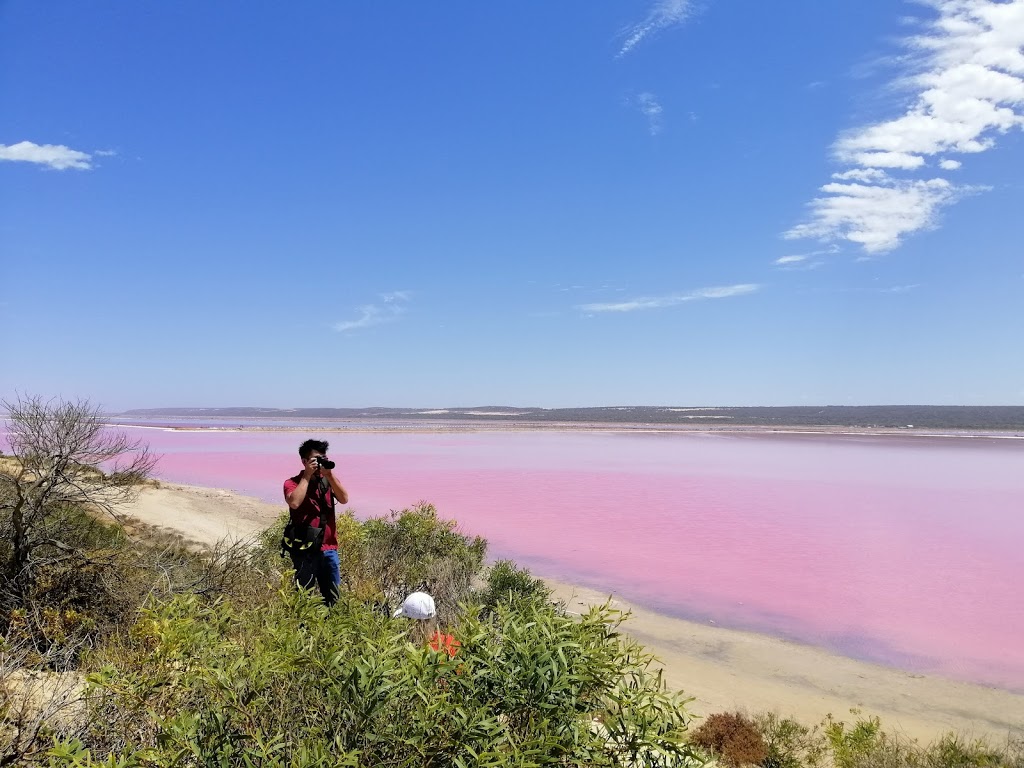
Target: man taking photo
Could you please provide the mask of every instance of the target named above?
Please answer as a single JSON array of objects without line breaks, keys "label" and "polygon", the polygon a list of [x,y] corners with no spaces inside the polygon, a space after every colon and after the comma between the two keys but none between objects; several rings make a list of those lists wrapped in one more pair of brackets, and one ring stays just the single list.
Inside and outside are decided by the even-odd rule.
[{"label": "man taking photo", "polygon": [[316,584],[328,607],[336,603],[340,582],[340,566],[336,533],[335,503],[348,504],[349,495],[334,474],[335,463],[327,457],[328,442],[309,439],[300,445],[299,453],[303,466],[302,473],[284,480],[284,495],[290,511],[290,524],[286,527],[282,546],[291,556],[298,585],[309,590]]}]

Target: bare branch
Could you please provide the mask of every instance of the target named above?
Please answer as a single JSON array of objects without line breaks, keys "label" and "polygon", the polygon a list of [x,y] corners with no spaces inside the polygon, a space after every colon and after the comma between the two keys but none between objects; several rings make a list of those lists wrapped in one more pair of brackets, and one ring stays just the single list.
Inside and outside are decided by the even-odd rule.
[{"label": "bare branch", "polygon": [[51,523],[69,508],[88,509],[108,513],[116,519],[112,508],[136,497],[141,484],[154,468],[156,460],[146,445],[104,425],[100,409],[86,400],[47,400],[37,396],[23,396],[12,402],[2,402],[9,415],[8,438],[13,455],[0,463],[0,509],[10,510],[10,523],[1,520],[0,541],[7,540],[12,547],[3,568],[5,577],[17,586],[16,593],[24,595],[33,581],[39,565],[54,560],[33,558],[32,553],[43,545],[74,550],[52,536]]}]

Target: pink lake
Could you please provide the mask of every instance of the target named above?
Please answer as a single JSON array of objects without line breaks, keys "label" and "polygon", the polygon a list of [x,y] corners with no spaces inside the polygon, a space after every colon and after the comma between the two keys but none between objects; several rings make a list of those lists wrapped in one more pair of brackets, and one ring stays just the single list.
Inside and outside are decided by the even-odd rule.
[{"label": "pink lake", "polygon": [[[1001,439],[744,434],[565,432],[542,431],[453,433],[311,432],[309,436],[327,438],[358,517],[373,516],[423,500],[433,502],[443,516],[457,519],[464,531],[488,538],[490,558],[511,557],[537,574],[607,591],[673,616],[776,635],[905,669],[1024,691],[1024,440]],[[228,488],[282,504],[281,481],[298,470],[297,447],[305,433],[258,431],[132,431],[162,456],[156,475],[170,481]]]}]

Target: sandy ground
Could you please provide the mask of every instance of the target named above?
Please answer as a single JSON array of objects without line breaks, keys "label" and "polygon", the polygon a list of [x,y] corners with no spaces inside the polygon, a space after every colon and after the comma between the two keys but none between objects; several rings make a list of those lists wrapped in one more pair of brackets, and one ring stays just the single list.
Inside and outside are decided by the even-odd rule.
[{"label": "sandy ground", "polygon": [[[886,727],[925,741],[950,730],[1003,741],[1010,735],[1024,738],[1024,695],[932,676],[924,676],[847,658],[816,648],[760,634],[715,627],[669,617],[612,598],[614,607],[631,610],[632,615],[623,628],[663,662],[667,684],[696,698],[690,709],[700,714],[740,709],[753,713],[770,709],[809,724],[818,722],[830,713],[840,720],[851,720],[850,709],[856,707],[865,715],[879,715]],[[574,612],[607,600],[609,595],[575,586],[548,582]]]},{"label": "sandy ground", "polygon": [[[689,709],[699,714],[738,709],[754,712],[770,709],[812,725],[829,713],[849,721],[851,707],[881,717],[886,727],[925,741],[951,730],[1004,742],[1007,737],[1024,738],[1024,695],[932,676],[922,676],[842,657],[819,649],[767,636],[721,628],[669,617],[626,603],[606,594],[557,582],[548,583],[575,613],[612,597],[614,607],[633,611],[624,628],[660,659],[668,684],[695,698]],[[146,488],[136,502],[120,510],[148,524],[179,533],[197,543],[211,544],[224,537],[244,538],[270,525],[286,508],[223,490],[162,483],[159,488]]]}]

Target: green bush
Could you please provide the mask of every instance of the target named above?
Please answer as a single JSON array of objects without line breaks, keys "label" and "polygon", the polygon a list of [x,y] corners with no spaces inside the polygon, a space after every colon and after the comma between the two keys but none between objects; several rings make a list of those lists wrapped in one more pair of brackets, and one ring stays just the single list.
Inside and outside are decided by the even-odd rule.
[{"label": "green bush", "polygon": [[[470,537],[460,532],[455,521],[442,519],[433,505],[422,503],[382,517],[358,521],[349,510],[337,515],[337,533],[343,589],[366,601],[395,609],[412,591],[425,590],[434,597],[442,625],[454,624],[459,604],[471,598],[473,578],[481,571],[487,547],[486,540],[480,537]],[[286,512],[259,540],[257,560],[266,564],[274,560],[290,565],[287,560],[280,560],[280,538],[289,516]]]},{"label": "green bush", "polygon": [[[46,542],[34,549],[33,580],[16,589],[7,574],[0,575],[0,630],[10,645],[20,650],[27,665],[60,670],[76,668],[82,654],[121,624],[134,621],[133,612],[141,601],[133,598],[131,586],[136,582],[137,573],[130,543],[120,526],[105,523],[73,506],[61,506],[38,526],[38,536]],[[9,558],[9,538],[0,534],[0,560]],[[10,530],[1,523],[2,530]]]},{"label": "green bush", "polygon": [[[834,719],[830,714],[824,722],[824,731],[836,768],[894,768],[918,765],[916,742],[885,733],[881,727],[880,719],[876,717],[858,718],[850,725]],[[859,710],[850,710],[855,716],[859,716]]]},{"label": "green bush", "polygon": [[968,739],[956,734],[947,734],[924,750],[921,765],[925,768],[944,768],[948,766],[959,768],[1024,768],[1024,738],[1009,739],[1003,747],[996,747],[980,739]]},{"label": "green bush", "polygon": [[479,598],[485,611],[492,612],[502,602],[541,601],[549,601],[552,593],[543,580],[533,577],[528,570],[519,568],[512,560],[499,560],[492,564],[486,572],[485,587],[481,592]]},{"label": "green bush", "polygon": [[575,621],[552,607],[533,603],[520,613],[505,605],[488,619],[470,615],[455,629],[462,645],[455,659],[408,642],[408,622],[387,618],[346,593],[331,611],[312,595],[287,585],[263,608],[238,608],[230,599],[209,603],[187,595],[145,612],[122,655],[93,678],[99,692],[91,730],[77,743],[63,743],[53,753],[53,765],[84,765],[97,758],[128,766],[134,759],[153,766],[173,765],[612,766],[687,765],[691,756],[683,737],[688,719],[681,697],[666,692],[659,674],[650,672],[651,657],[618,635],[619,614],[604,606]]},{"label": "green bush", "polygon": [[[38,530],[40,537],[55,541],[35,548],[34,580],[20,591],[7,588],[7,578],[0,574],[0,631],[11,646],[20,651],[23,666],[61,671],[79,668],[84,654],[94,652],[122,629],[133,624],[143,603],[188,591],[210,598],[225,594],[239,595],[266,590],[267,580],[277,581],[278,575],[263,570],[248,542],[220,545],[207,552],[199,552],[177,536],[139,527],[131,537],[118,523],[104,521],[78,507],[66,506],[53,513]],[[3,555],[4,538],[0,535],[0,559]]]},{"label": "green bush", "polygon": [[783,718],[773,712],[767,712],[755,716],[752,721],[760,733],[767,749],[767,755],[762,762],[763,768],[816,768],[824,764],[826,752],[826,741],[818,726],[808,727],[790,718]]},{"label": "green bush", "polygon": [[829,715],[820,726],[809,728],[790,719],[783,719],[772,713],[763,714],[755,718],[755,723],[768,746],[768,755],[762,763],[765,768],[814,768],[831,765],[837,768],[1024,768],[1024,741],[1010,739],[1001,748],[979,739],[970,739],[950,732],[928,745],[921,745],[915,740],[884,731],[879,717],[862,717],[858,710],[853,709],[853,722],[847,723]]},{"label": "green bush", "polygon": [[454,622],[457,606],[469,596],[473,578],[482,567],[487,545],[483,538],[467,536],[458,531],[456,521],[440,519],[433,505],[422,503],[411,508],[392,513],[386,517],[370,519],[363,524],[360,557],[353,565],[358,569],[358,576],[368,580],[379,588],[388,604],[396,607],[411,591],[422,590],[428,592],[434,597],[442,625]]}]

